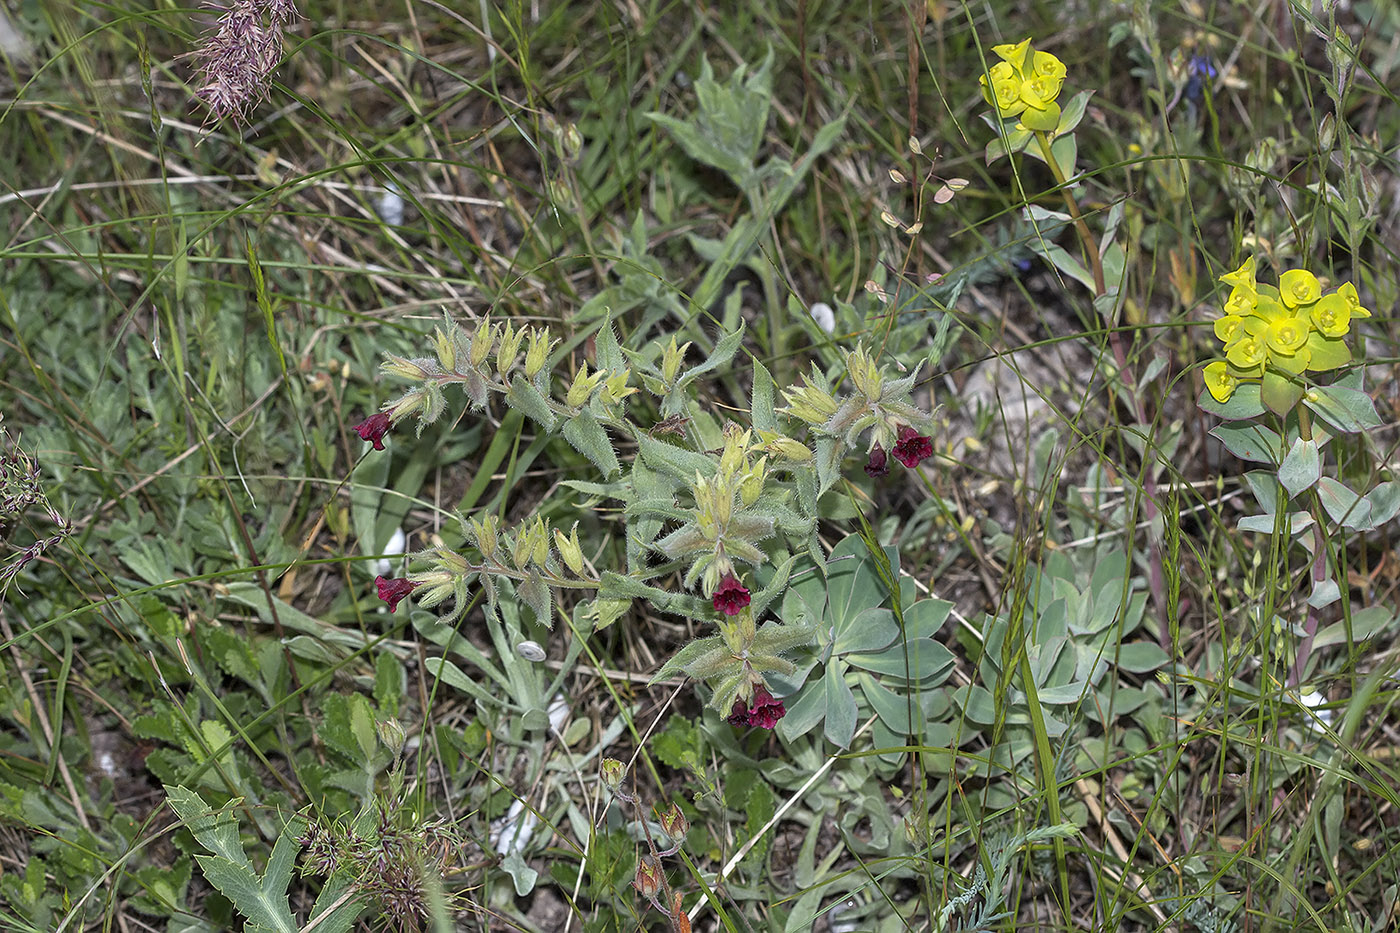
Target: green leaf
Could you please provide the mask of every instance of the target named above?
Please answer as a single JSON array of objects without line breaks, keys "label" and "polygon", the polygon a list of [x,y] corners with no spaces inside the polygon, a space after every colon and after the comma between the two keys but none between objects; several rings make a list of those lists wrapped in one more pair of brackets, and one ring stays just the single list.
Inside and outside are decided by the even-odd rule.
[{"label": "green leaf", "polygon": [[753,362],[753,373],[751,407],[751,422],[754,429],[772,431],[778,430],[774,382],[768,370],[756,358]]},{"label": "green leaf", "polygon": [[539,424],[548,432],[553,431],[557,422],[547,399],[532,383],[524,379],[520,374],[515,374],[505,397],[506,402],[510,407],[519,411]]},{"label": "green leaf", "polygon": [[1051,102],[1044,111],[1028,108],[1019,115],[1021,123],[1027,128],[1033,131],[1052,132],[1058,127],[1063,110],[1057,102]]},{"label": "green leaf", "polygon": [[666,128],[691,158],[727,173],[739,188],[744,189],[753,170],[754,160],[765,131],[772,99],[771,70],[774,56],[771,47],[762,64],[747,78],[747,65],[738,66],[724,84],[715,81],[712,69],[707,59],[702,61],[701,72],[694,84],[698,111],[685,121],[660,113],[646,113],[647,118]]},{"label": "green leaf", "polygon": [[1063,107],[1055,131],[1056,135],[1071,133],[1078,125],[1084,116],[1089,99],[1094,93],[1093,88],[1076,93]]},{"label": "green leaf", "polygon": [[578,451],[586,457],[608,478],[620,473],[621,468],[611,442],[605,430],[597,421],[591,412],[584,410],[564,422],[562,432],[565,439]]},{"label": "green leaf", "polygon": [[1125,644],[1119,648],[1117,662],[1119,668],[1130,673],[1141,674],[1155,671],[1170,663],[1172,657],[1155,642],[1139,641]]},{"label": "green leaf", "polygon": [[1393,482],[1382,483],[1364,496],[1360,496],[1340,481],[1327,477],[1319,482],[1319,496],[1326,511],[1332,519],[1347,528],[1362,532],[1374,530],[1392,519],[1400,509],[1400,484]]},{"label": "green leaf", "polygon": [[164,786],[171,808],[204,848],[232,862],[250,864],[242,846],[233,809],[239,800],[231,801],[229,805],[218,811],[212,810],[199,794],[183,786]]},{"label": "green leaf", "polygon": [[228,899],[237,911],[251,922],[276,933],[297,933],[298,926],[290,911],[290,907],[285,892],[279,896],[264,891],[250,865],[236,863],[217,856],[197,855],[196,859],[209,883]]},{"label": "green leaf", "polygon": [[824,681],[826,706],[824,732],[827,740],[842,748],[848,748],[855,732],[858,715],[857,704],[850,688],[845,679],[845,665],[841,661],[834,659],[829,663]]},{"label": "green leaf", "polygon": [[492,693],[473,680],[452,662],[444,658],[429,657],[425,661],[425,667],[429,673],[444,683],[469,695],[490,707],[497,707],[507,704],[507,700]]},{"label": "green leaf", "polygon": [[702,375],[721,368],[727,367],[741,344],[744,334],[742,322],[737,329],[726,335],[717,342],[714,349],[705,361],[688,370],[677,378],[676,389],[683,389]]},{"label": "green leaf", "polygon": [[[1381,634],[1392,625],[1396,617],[1392,609],[1382,606],[1370,606],[1352,612],[1350,622],[1350,635],[1353,642],[1366,641]],[[1345,620],[1328,625],[1318,632],[1313,643],[1314,650],[1347,643],[1348,626]]]},{"label": "green leaf", "polygon": [[1248,421],[1237,421],[1218,425],[1209,432],[1211,436],[1216,437],[1233,454],[1243,460],[1266,463],[1277,465],[1279,452],[1282,448],[1282,440],[1277,432],[1263,425]]},{"label": "green leaf", "polygon": [[1266,368],[1260,384],[1261,400],[1269,409],[1281,417],[1286,416],[1304,396],[1304,388],[1301,384],[1282,374]]},{"label": "green leaf", "polygon": [[1261,399],[1260,385],[1252,383],[1246,383],[1238,386],[1228,401],[1223,403],[1217,402],[1208,390],[1202,390],[1197,402],[1199,409],[1228,421],[1243,421],[1254,418],[1264,413],[1265,409]]},{"label": "green leaf", "polygon": [[1295,440],[1280,466],[1278,474],[1279,480],[1291,497],[1295,497],[1318,482],[1321,477],[1321,463],[1318,445],[1315,440],[1305,440],[1300,437]]},{"label": "green leaf", "polygon": [[372,761],[378,746],[374,715],[366,698],[361,694],[353,694],[350,700],[350,728],[364,762]]},{"label": "green leaf", "polygon": [[1353,433],[1380,426],[1382,422],[1369,395],[1361,390],[1339,385],[1313,388],[1304,399],[1308,408],[1326,420],[1342,432]]},{"label": "green leaf", "polygon": [[366,906],[361,899],[353,896],[331,909],[354,882],[350,879],[332,879],[326,882],[316,900],[309,917],[308,928],[314,923],[316,933],[349,933]]}]

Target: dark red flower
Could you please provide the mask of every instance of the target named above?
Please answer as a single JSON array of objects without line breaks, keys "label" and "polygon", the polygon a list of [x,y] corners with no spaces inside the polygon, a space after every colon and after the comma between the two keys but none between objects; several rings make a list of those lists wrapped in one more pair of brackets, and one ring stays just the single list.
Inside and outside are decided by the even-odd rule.
[{"label": "dark red flower", "polygon": [[391,612],[395,611],[398,603],[420,585],[403,578],[387,578],[381,575],[376,577],[377,596],[387,603]]},{"label": "dark red flower", "polygon": [[731,573],[726,573],[712,596],[712,603],[714,608],[728,616],[736,615],[751,602],[750,591]]},{"label": "dark red flower", "polygon": [[392,426],[391,420],[388,414],[381,412],[373,415],[354,427],[355,432],[364,440],[372,443],[375,450],[384,450],[383,438]]},{"label": "dark red flower", "polygon": [[879,478],[888,475],[889,469],[886,452],[878,441],[870,451],[868,461],[864,468],[865,473],[872,478]]},{"label": "dark red flower", "polygon": [[911,469],[917,467],[922,460],[932,457],[934,452],[931,440],[928,436],[919,435],[913,427],[905,426],[900,429],[897,442],[890,452],[906,467]]},{"label": "dark red flower", "polygon": [[757,684],[754,690],[754,697],[748,705],[741,699],[736,699],[732,712],[726,721],[737,726],[753,726],[771,730],[785,714],[785,708],[783,702],[774,698],[764,684]]}]

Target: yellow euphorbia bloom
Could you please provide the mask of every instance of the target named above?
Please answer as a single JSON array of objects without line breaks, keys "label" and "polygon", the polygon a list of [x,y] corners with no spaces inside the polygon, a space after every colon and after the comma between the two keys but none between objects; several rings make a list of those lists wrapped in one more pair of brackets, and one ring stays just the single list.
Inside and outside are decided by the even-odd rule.
[{"label": "yellow euphorbia bloom", "polygon": [[1061,112],[1056,100],[1063,86],[1066,70],[1064,64],[1053,54],[1032,50],[1029,38],[1019,43],[993,46],[992,52],[1002,59],[979,79],[984,100],[1003,118],[1019,116],[1028,110],[1033,111],[1021,125],[1030,130],[1053,131],[1058,124]]},{"label": "yellow euphorbia bloom", "polygon": [[1011,65],[1019,73],[1025,74],[1027,60],[1030,56],[1031,50],[1030,46],[1031,38],[1029,37],[1019,43],[997,45],[992,48],[993,53]]},{"label": "yellow euphorbia bloom", "polygon": [[1271,352],[1271,357],[1279,354],[1293,357],[1306,342],[1311,328],[1306,318],[1290,317],[1278,317],[1269,323],[1265,335],[1265,341]]},{"label": "yellow euphorbia bloom", "polygon": [[1340,292],[1324,296],[1317,301],[1310,309],[1310,318],[1313,326],[1325,336],[1331,338],[1344,337],[1349,331],[1349,324],[1352,313],[1352,309]]},{"label": "yellow euphorbia bloom", "polygon": [[982,93],[987,103],[995,108],[1002,117],[1014,116],[1025,110],[1026,104],[1020,99],[1022,81],[1012,66],[1003,60],[991,68],[989,85],[988,75],[981,76]]},{"label": "yellow euphorbia bloom", "polygon": [[1261,338],[1251,335],[1246,335],[1234,343],[1227,351],[1227,359],[1230,364],[1241,370],[1251,369],[1265,362],[1268,355],[1267,345]]},{"label": "yellow euphorbia bloom", "polygon": [[1233,314],[1227,314],[1216,320],[1214,327],[1214,332],[1218,339],[1228,346],[1239,336],[1243,333],[1242,329],[1243,317]]},{"label": "yellow euphorbia bloom", "polygon": [[1336,294],[1347,303],[1352,317],[1363,318],[1369,318],[1371,315],[1370,311],[1361,306],[1357,292],[1353,284],[1345,283],[1337,288]]},{"label": "yellow euphorbia bloom", "polygon": [[1229,315],[1246,315],[1253,311],[1258,300],[1258,293],[1252,286],[1238,285],[1233,289],[1225,306],[1225,312]]},{"label": "yellow euphorbia bloom", "polygon": [[1037,50],[1034,54],[1034,62],[1033,69],[1036,74],[1048,78],[1063,81],[1067,72],[1066,66],[1053,54]]},{"label": "yellow euphorbia bloom", "polygon": [[1252,291],[1256,290],[1255,258],[1251,255],[1241,266],[1232,272],[1221,275],[1220,281],[1235,288],[1246,287]]},{"label": "yellow euphorbia bloom", "polygon": [[1240,382],[1230,371],[1227,363],[1223,361],[1214,361],[1205,367],[1204,372],[1205,384],[1212,397],[1218,402],[1222,403],[1227,402]]},{"label": "yellow euphorbia bloom", "polygon": [[1290,270],[1280,275],[1279,288],[1282,301],[1290,308],[1305,307],[1317,301],[1321,295],[1321,285],[1316,276],[1306,270]]}]

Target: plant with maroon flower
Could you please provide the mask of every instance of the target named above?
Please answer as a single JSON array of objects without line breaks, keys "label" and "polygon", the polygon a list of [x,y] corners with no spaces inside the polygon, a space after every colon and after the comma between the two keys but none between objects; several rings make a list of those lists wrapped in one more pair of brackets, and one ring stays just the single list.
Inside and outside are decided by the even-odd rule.
[{"label": "plant with maroon flower", "polygon": [[354,426],[353,430],[365,441],[370,442],[375,450],[380,451],[385,449],[383,439],[392,426],[392,421],[389,415],[383,412],[379,412],[372,415],[360,423]]},{"label": "plant with maroon flower", "polygon": [[925,459],[931,458],[934,453],[930,437],[919,435],[913,427],[904,426],[899,429],[898,439],[891,453],[897,459],[907,468],[914,469]]},{"label": "plant with maroon flower", "polygon": [[765,729],[772,730],[786,713],[783,702],[774,698],[764,682],[753,684],[752,694],[746,699],[742,696],[736,699],[730,715],[726,720],[731,724],[739,726],[754,726]]},{"label": "plant with maroon flower", "polygon": [[[734,615],[723,615],[716,622],[720,634],[694,640],[666,662],[653,678],[652,683],[680,673],[709,684],[713,692],[708,705],[737,725],[757,725],[770,730],[783,715],[783,703],[774,699],[764,677],[766,673],[792,674],[797,667],[783,655],[811,642],[814,632],[810,625],[803,623],[770,623],[757,627],[751,603]],[[772,593],[771,587],[759,597],[766,601]]]},{"label": "plant with maroon flower", "polygon": [[892,454],[907,466],[914,466],[933,454],[930,438],[919,433],[915,426],[930,428],[933,419],[913,405],[911,397],[920,366],[902,378],[893,379],[862,346],[844,354],[846,375],[855,392],[843,398],[837,398],[824,378],[814,370],[803,386],[790,388],[782,393],[788,405],[780,410],[791,417],[807,424],[818,439],[818,467],[823,491],[834,481],[838,474],[831,465],[837,462],[845,448],[856,446],[861,435],[868,433],[866,473],[874,479],[888,474],[888,455]]},{"label": "plant with maroon flower", "polygon": [[888,458],[885,451],[880,443],[876,442],[872,447],[869,453],[867,462],[864,467],[864,472],[872,478],[881,478],[889,474]]},{"label": "plant with maroon flower", "polygon": [[378,598],[386,603],[391,613],[395,611],[399,602],[410,594],[421,584],[405,578],[388,578],[380,574],[375,581]]},{"label": "plant with maroon flower", "polygon": [[[571,375],[556,383],[555,343],[548,330],[482,320],[467,329],[448,319],[432,335],[433,356],[385,358],[382,371],[412,384],[382,411],[393,425],[412,414],[420,430],[446,411],[445,388],[459,385],[472,409],[485,409],[497,399],[534,422],[543,435],[556,435],[597,467],[606,483],[570,482],[575,489],[620,500],[627,544],[625,567],[593,569],[575,530],[568,536],[548,526],[539,509],[512,529],[502,528],[494,513],[460,517],[468,544],[460,549],[440,546],[415,554],[406,581],[416,585],[410,596],[419,607],[450,606],[443,622],[451,622],[474,603],[472,589],[480,589],[489,626],[500,626],[499,604],[524,601],[542,624],[552,624],[559,590],[585,591],[589,600],[575,612],[601,629],[619,618],[635,600],[692,619],[718,618],[718,633],[681,648],[658,676],[682,672],[710,684],[714,709],[728,717],[741,697],[749,722],[775,722],[779,711],[765,676],[792,669],[783,655],[812,640],[813,629],[803,624],[754,623],[784,592],[799,555],[820,558],[817,499],[839,479],[841,460],[865,436],[875,465],[893,449],[922,457],[932,419],[910,401],[918,368],[898,379],[888,376],[863,348],[844,354],[845,374],[854,393],[838,398],[815,371],[805,384],[782,390],[786,409],[774,405],[780,391],[761,364],[754,365],[750,427],[718,423],[694,397],[699,378],[727,365],[740,346],[742,332],[723,337],[704,362],[686,369],[687,345],[672,338],[626,353],[609,323],[600,324],[592,335],[590,359],[574,358]],[[630,409],[647,392],[658,409],[633,419]],[[813,442],[799,441],[785,415],[808,427]],[[620,459],[614,435],[637,453],[629,464]],[[744,583],[747,566],[765,582],[752,593]],[[674,569],[682,570],[681,587],[659,585]],[[661,422],[683,426],[662,436],[652,429]]]},{"label": "plant with maroon flower", "polygon": [[712,597],[712,601],[714,608],[728,616],[735,616],[752,601],[750,591],[730,572],[722,578]]}]

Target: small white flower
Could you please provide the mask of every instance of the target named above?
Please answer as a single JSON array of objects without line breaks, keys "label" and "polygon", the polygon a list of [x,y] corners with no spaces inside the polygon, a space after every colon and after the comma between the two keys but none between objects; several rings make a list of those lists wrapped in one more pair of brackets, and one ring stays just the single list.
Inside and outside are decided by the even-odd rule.
[{"label": "small white flower", "polygon": [[823,331],[829,334],[834,333],[836,322],[833,308],[825,302],[816,302],[810,307],[809,312],[812,318]]}]

